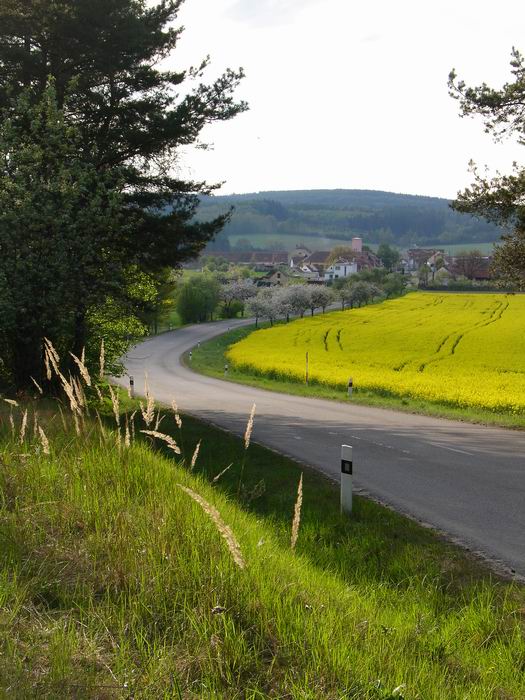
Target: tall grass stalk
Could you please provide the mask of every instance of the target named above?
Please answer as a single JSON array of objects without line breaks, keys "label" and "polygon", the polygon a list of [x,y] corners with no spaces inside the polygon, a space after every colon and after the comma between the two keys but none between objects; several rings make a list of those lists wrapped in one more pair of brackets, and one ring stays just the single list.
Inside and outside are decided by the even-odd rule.
[{"label": "tall grass stalk", "polygon": [[244,435],[244,451],[241,466],[238,485],[237,494],[239,496],[241,491],[244,472],[246,460],[246,454],[250,444],[253,429],[254,421],[254,417],[257,404],[253,403],[247,423]]},{"label": "tall grass stalk", "polygon": [[294,508],[294,515],[292,523],[291,538],[291,547],[292,551],[295,550],[296,545],[298,537],[301,517],[301,510],[303,498],[303,474],[301,474],[298,486],[296,502]]},{"label": "tall grass stalk", "polygon": [[178,484],[181,489],[197,502],[214,523],[217,529],[225,541],[231,554],[233,559],[239,568],[243,569],[246,565],[242,555],[240,546],[231,529],[224,521],[216,508],[207,501],[199,494],[189,487]]}]

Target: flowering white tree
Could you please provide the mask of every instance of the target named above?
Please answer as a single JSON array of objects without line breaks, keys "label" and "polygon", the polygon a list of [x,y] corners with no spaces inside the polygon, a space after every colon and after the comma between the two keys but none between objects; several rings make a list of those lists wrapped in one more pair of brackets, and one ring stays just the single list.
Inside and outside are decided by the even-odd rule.
[{"label": "flowering white tree", "polygon": [[278,294],[275,290],[268,288],[259,291],[257,295],[250,299],[248,305],[249,312],[255,317],[257,329],[259,319],[264,318],[268,319],[271,325],[279,317],[281,310],[281,302]]},{"label": "flowering white tree", "polygon": [[[220,293],[220,297],[224,304],[225,310],[229,313],[232,305],[234,302],[238,302],[244,305],[248,300],[257,294],[257,289],[249,280],[233,280],[221,287]],[[244,314],[244,307],[242,312]]]},{"label": "flowering white tree", "polygon": [[310,288],[310,308],[312,317],[316,308],[322,308],[323,312],[324,313],[327,306],[334,300],[334,296],[330,289],[326,287],[318,285],[315,285]]},{"label": "flowering white tree", "polygon": [[290,305],[291,310],[294,314],[298,314],[303,318],[305,311],[311,306],[311,293],[309,288],[304,285],[294,285],[286,288],[288,304]]},{"label": "flowering white tree", "polygon": [[286,319],[288,323],[290,315],[294,312],[291,301],[289,292],[290,288],[288,287],[283,287],[281,288],[277,288],[273,293],[274,299],[277,306],[278,315]]}]

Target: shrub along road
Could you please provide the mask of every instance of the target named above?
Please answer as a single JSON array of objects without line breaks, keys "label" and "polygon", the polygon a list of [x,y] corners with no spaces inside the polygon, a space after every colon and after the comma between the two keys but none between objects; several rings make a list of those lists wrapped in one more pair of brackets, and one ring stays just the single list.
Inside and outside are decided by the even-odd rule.
[{"label": "shrub along road", "polygon": [[[270,392],[197,374],[182,364],[181,356],[191,348],[225,331],[252,321],[226,321],[190,326],[146,340],[135,347],[124,359],[128,374],[134,376],[137,394],[144,394],[144,373],[148,373],[149,387],[156,400],[168,404],[175,398],[181,410],[242,435],[253,401],[257,404],[253,439],[339,480],[341,443],[354,446],[354,481],[356,489],[432,526],[503,567],[525,577],[525,432],[515,431],[369,407]],[[127,387],[127,377],[122,377],[118,382]]]}]

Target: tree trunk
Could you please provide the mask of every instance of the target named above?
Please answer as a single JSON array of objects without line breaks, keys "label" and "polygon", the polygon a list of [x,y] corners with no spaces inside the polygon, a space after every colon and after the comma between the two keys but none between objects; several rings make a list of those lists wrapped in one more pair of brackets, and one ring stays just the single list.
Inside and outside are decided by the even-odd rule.
[{"label": "tree trunk", "polygon": [[41,384],[42,378],[42,371],[43,367],[42,362],[42,341],[27,337],[19,338],[14,346],[16,349],[13,360],[13,376],[16,390],[26,388],[32,385],[31,376]]}]

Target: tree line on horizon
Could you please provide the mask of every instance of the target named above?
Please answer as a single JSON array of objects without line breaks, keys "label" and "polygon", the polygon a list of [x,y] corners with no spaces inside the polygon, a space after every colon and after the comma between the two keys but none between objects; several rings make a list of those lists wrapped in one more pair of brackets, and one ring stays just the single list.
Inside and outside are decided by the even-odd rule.
[{"label": "tree line on horizon", "polygon": [[500,238],[503,230],[494,224],[454,211],[447,200],[409,195],[376,192],[372,198],[368,192],[334,190],[331,197],[330,191],[300,192],[262,193],[258,196],[250,195],[203,197],[198,212],[198,218],[203,221],[223,213],[233,206],[233,214],[223,230],[210,245],[210,249],[227,251],[232,248],[229,236],[241,237],[249,241],[250,237],[264,235],[282,242],[291,235],[351,240],[354,235],[360,235],[373,244],[388,243],[402,248],[492,242]]}]

